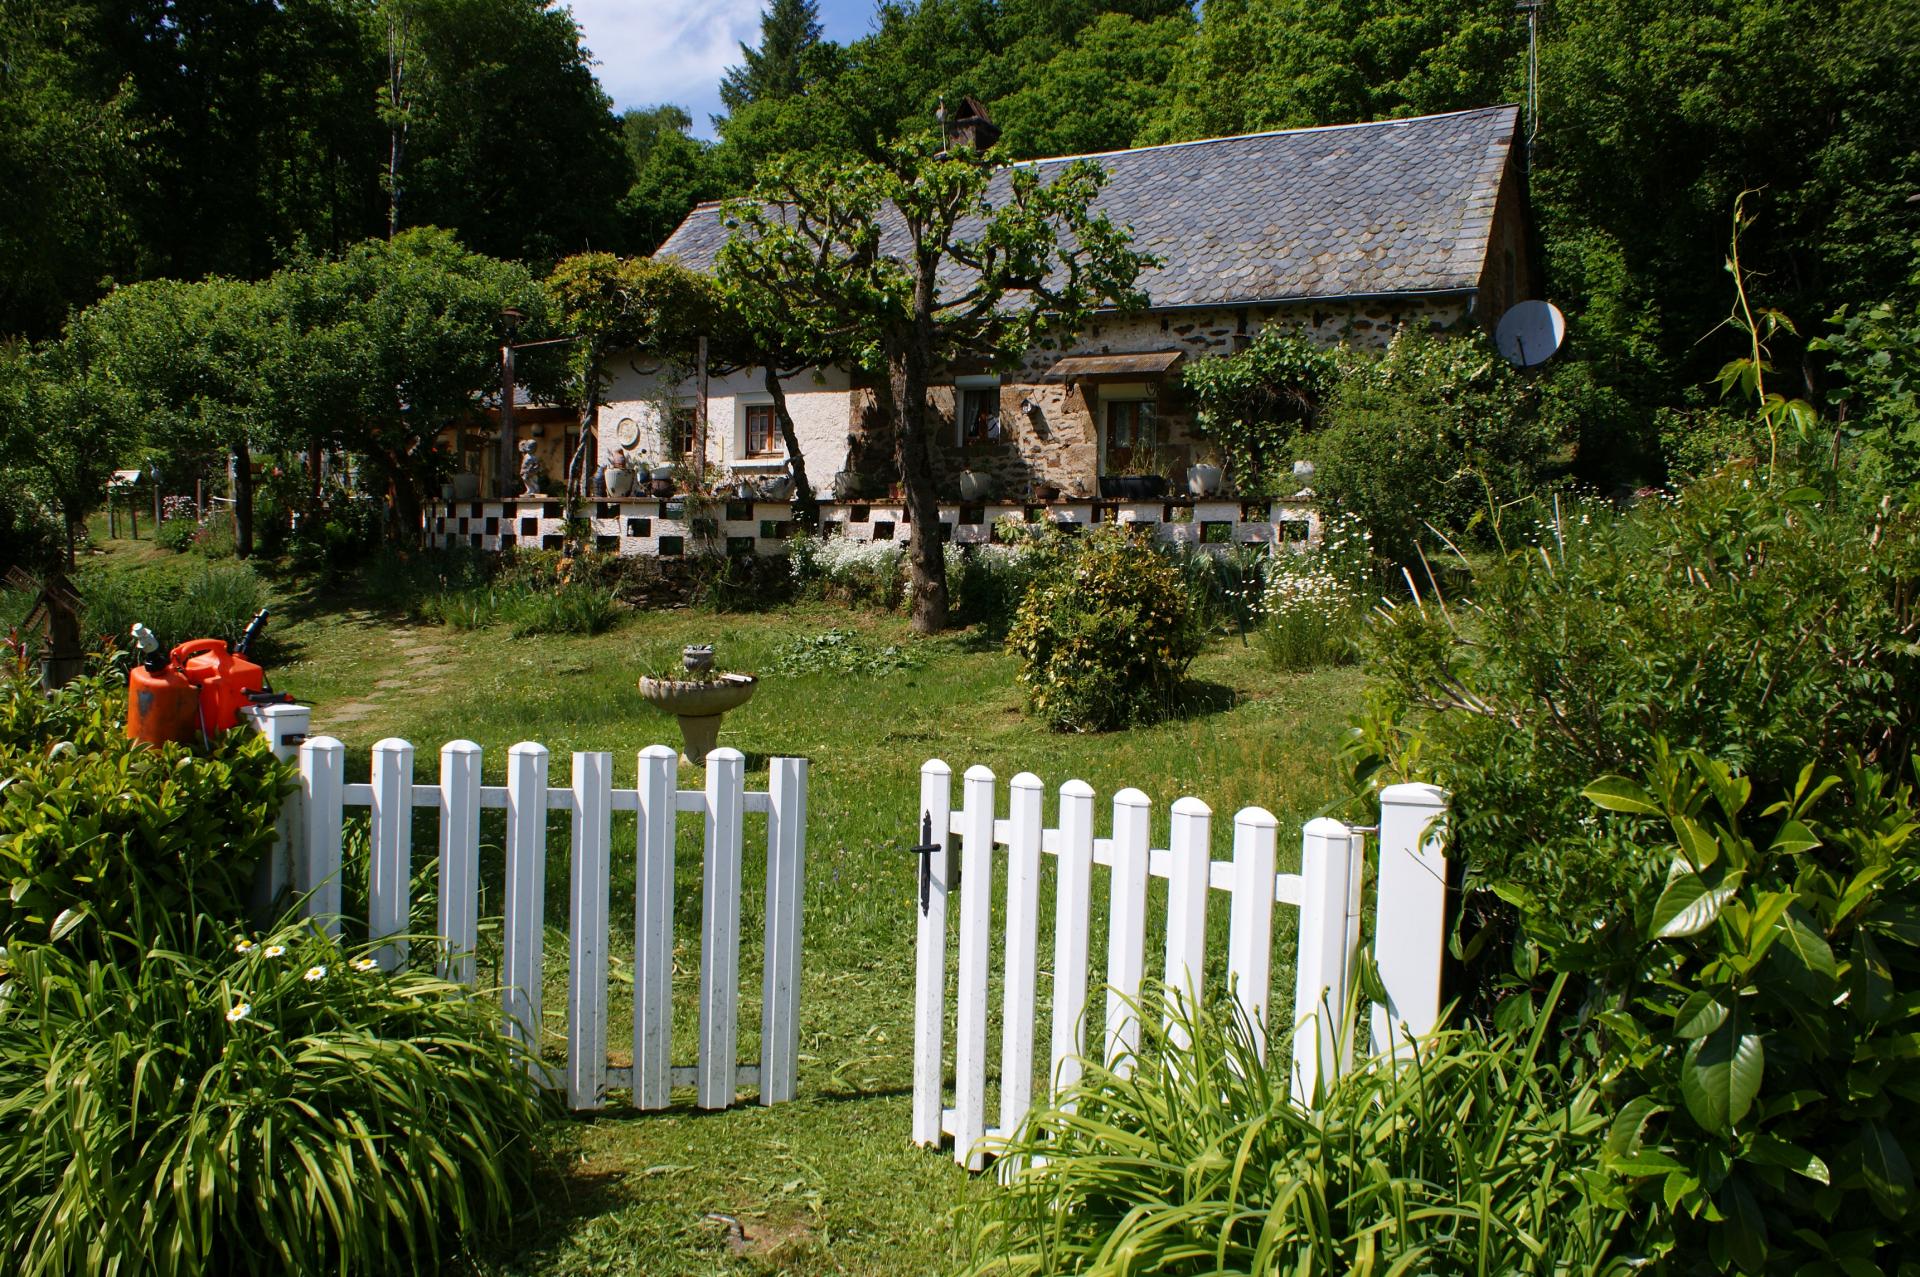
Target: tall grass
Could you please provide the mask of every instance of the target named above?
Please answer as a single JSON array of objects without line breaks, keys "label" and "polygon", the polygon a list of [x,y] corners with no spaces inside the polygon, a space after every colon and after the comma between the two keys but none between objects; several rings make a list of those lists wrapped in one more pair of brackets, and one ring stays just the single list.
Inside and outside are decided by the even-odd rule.
[{"label": "tall grass", "polygon": [[83,632],[92,640],[108,635],[124,645],[129,628],[138,620],[153,630],[165,648],[198,637],[218,637],[234,644],[253,615],[266,604],[267,591],[250,566],[235,563],[204,566],[183,560],[135,573],[99,571],[82,573],[77,584],[83,600],[82,617]]},{"label": "tall grass", "polygon": [[1193,1275],[1300,1273],[1474,1275],[1608,1272],[1623,1213],[1589,1199],[1586,1177],[1598,1160],[1606,1121],[1593,1087],[1566,1084],[1542,1054],[1541,1030],[1526,1038],[1454,1030],[1426,1043],[1411,1065],[1373,1061],[1329,1085],[1313,1112],[1292,1103],[1286,1067],[1256,1052],[1259,1031],[1245,1017],[1177,1012],[1170,1027],[1147,1013],[1141,1050],[1127,1075],[1094,1063],[1060,1107],[1037,1111],[1004,1150],[1024,1166],[990,1206],[974,1274]]},{"label": "tall grass", "polygon": [[17,951],[0,994],[0,1261],[20,1277],[80,1274],[428,1272],[465,1249],[472,1234],[506,1221],[525,1195],[542,1108],[519,1053],[499,1032],[497,1002],[420,971],[385,973],[302,924],[244,941],[204,916],[136,963],[85,962],[47,949]]}]

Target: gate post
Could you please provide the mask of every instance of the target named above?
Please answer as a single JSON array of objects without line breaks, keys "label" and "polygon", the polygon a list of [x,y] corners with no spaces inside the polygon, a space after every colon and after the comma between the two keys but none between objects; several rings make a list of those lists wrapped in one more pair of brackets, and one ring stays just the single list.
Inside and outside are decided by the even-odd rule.
[{"label": "gate post", "polygon": [[946,979],[946,943],[951,821],[951,767],[936,758],[925,763],[921,770],[920,812],[926,837],[939,849],[921,856],[918,871],[923,888],[917,896],[916,992],[912,1137],[915,1145],[938,1146],[942,1135],[944,1007]]},{"label": "gate post", "polygon": [[972,1171],[984,1167],[984,1151],[978,1147],[986,1131],[985,1087],[989,950],[995,803],[995,773],[977,764],[965,772],[962,844],[962,882],[958,946],[958,1001],[956,1011],[955,1075],[955,1159]]},{"label": "gate post", "polygon": [[764,954],[760,1099],[764,1106],[794,1098],[796,1087],[801,976],[801,950],[808,760],[784,757],[772,760],[769,778],[768,862]]},{"label": "gate post", "polygon": [[341,907],[342,810],[344,795],[344,746],[339,740],[325,736],[308,739],[298,747],[302,797],[304,804],[305,835],[294,862],[293,888],[306,899],[305,912],[336,940],[342,928]]},{"label": "gate post", "polygon": [[1411,1053],[1411,1043],[1431,1034],[1438,1025],[1448,871],[1445,820],[1449,797],[1446,791],[1427,784],[1409,783],[1390,786],[1382,790],[1376,916],[1376,963],[1387,1000],[1372,1009],[1372,1050],[1398,1059]]}]

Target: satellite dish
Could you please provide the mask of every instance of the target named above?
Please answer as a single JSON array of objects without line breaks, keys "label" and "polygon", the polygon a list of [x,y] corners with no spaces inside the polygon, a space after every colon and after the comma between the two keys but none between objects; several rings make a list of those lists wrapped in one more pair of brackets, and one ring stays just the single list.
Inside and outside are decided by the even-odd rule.
[{"label": "satellite dish", "polygon": [[1549,301],[1529,300],[1514,305],[1501,318],[1495,332],[1495,344],[1506,359],[1516,367],[1531,367],[1544,363],[1554,355],[1564,341],[1566,324],[1563,313]]},{"label": "satellite dish", "polygon": [[616,429],[616,440],[623,449],[630,449],[636,446],[639,442],[641,431],[640,425],[633,417],[619,419]]}]

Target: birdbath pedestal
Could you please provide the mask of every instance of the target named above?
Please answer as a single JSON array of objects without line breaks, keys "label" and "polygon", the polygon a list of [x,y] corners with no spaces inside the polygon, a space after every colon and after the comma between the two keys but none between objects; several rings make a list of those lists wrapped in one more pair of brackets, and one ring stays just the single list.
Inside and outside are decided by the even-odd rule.
[{"label": "birdbath pedestal", "polygon": [[750,699],[757,683],[755,676],[733,673],[721,673],[704,678],[674,679],[642,676],[638,681],[639,694],[652,706],[677,717],[683,736],[683,757],[691,765],[700,766],[715,746],[721,720],[725,714]]}]

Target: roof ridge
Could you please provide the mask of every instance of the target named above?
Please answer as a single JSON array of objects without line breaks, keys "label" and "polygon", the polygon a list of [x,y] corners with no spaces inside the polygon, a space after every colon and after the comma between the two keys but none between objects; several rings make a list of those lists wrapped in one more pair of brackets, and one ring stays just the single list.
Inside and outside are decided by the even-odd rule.
[{"label": "roof ridge", "polygon": [[1025,167],[1087,159],[1098,159],[1230,142],[1264,139],[1283,136],[1411,124],[1504,111],[1519,111],[1518,103],[1502,103],[1456,111],[1436,112],[1418,116],[1268,130],[1116,149],[1107,151],[1031,158],[1012,162],[1008,167]]}]

